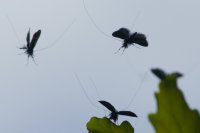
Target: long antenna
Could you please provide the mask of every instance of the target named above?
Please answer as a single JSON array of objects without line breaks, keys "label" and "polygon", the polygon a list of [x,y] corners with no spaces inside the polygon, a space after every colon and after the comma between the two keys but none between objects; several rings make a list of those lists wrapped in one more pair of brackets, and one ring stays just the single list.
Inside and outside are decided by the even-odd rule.
[{"label": "long antenna", "polygon": [[11,20],[7,14],[6,16],[7,20],[11,27],[13,31],[13,32],[17,39],[19,44],[21,44],[19,37],[13,24]]},{"label": "long antenna", "polygon": [[85,2],[85,0],[83,0],[83,3],[84,9],[87,15],[91,21],[92,23],[96,28],[96,29],[104,35],[108,37],[113,39],[113,37],[107,34],[102,30],[101,29],[95,22],[93,18],[91,16],[88,10],[87,9]]},{"label": "long antenna", "polygon": [[79,78],[77,74],[74,72],[74,75],[78,83],[82,89],[83,92],[86,97],[87,98],[91,105],[97,108],[99,108],[103,110],[103,109],[95,105],[88,95],[86,91]]},{"label": "long antenna", "polygon": [[[108,37],[119,41],[118,39],[114,38],[111,36],[107,34],[99,27],[91,16],[86,6],[85,0],[83,0],[83,3],[84,9],[87,15],[92,23],[96,28],[96,29],[104,35]],[[134,19],[132,23],[133,23],[133,27],[135,25],[136,21],[140,15],[140,12],[138,12],[136,17]]]},{"label": "long antenna", "polygon": [[64,30],[54,42],[48,46],[37,50],[35,50],[35,52],[42,51],[52,47],[61,39],[64,35],[71,27],[75,22],[76,20],[75,18],[71,23],[71,24],[67,26]]},{"label": "long antenna", "polygon": [[141,13],[141,11],[139,11],[136,16],[135,18],[134,16],[134,19],[131,24],[133,29],[134,29],[135,25],[136,25],[136,21],[137,21]]},{"label": "long antenna", "polygon": [[102,101],[102,98],[99,93],[98,89],[94,81],[90,76],[89,78],[93,86],[94,87],[98,97],[98,101],[99,100],[101,99]]},{"label": "long antenna", "polygon": [[141,92],[141,88],[144,81],[147,75],[147,71],[146,71],[138,87],[136,91],[134,91],[133,95],[130,101],[124,109],[124,110],[128,109],[128,108],[133,102],[139,92],[140,90]]},{"label": "long antenna", "polygon": [[[102,98],[95,83],[93,79],[90,77],[89,78],[95,89],[98,97],[98,102],[101,98],[102,101]],[[104,110],[104,114],[106,117],[106,112],[105,114],[106,110],[103,108],[100,109]]]}]

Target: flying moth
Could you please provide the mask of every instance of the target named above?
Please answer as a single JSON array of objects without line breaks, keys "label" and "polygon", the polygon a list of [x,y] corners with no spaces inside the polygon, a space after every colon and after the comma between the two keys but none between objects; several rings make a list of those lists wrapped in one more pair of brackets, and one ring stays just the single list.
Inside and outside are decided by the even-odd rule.
[{"label": "flying moth", "polygon": [[26,54],[28,55],[28,60],[29,58],[30,56],[34,61],[34,49],[41,34],[41,30],[39,30],[33,34],[33,36],[30,42],[30,27],[29,30],[27,34],[26,41],[27,42],[26,46],[21,47],[20,49],[24,49]]},{"label": "flying moth", "polygon": [[123,43],[121,47],[120,47],[118,51],[122,48],[124,48],[124,50],[130,46],[131,45],[137,44],[141,46],[146,47],[148,46],[148,42],[145,35],[141,33],[136,32],[132,33],[126,28],[121,28],[118,30],[113,32],[112,35],[114,37],[119,38],[123,40]]},{"label": "flying moth", "polygon": [[130,111],[117,111],[113,105],[106,101],[98,101],[109,110],[112,112],[110,113],[109,117],[110,115],[109,119],[114,121],[115,123],[118,119],[118,115],[122,115],[134,117],[136,117],[138,116],[134,113]]}]

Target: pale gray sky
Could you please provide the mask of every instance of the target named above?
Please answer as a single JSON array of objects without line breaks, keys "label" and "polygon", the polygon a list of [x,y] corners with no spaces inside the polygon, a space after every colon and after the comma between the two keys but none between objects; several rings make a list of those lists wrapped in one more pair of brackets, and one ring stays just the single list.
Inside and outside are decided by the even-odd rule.
[{"label": "pale gray sky", "polygon": [[[0,58],[1,62],[0,69],[1,73],[0,80],[0,132],[5,133],[63,133],[70,132],[74,133],[87,132],[86,128],[86,124],[92,116],[96,116],[101,117],[109,113],[91,105],[79,85],[73,73],[77,73],[89,96],[97,107],[104,108],[96,101],[101,100],[106,100],[113,104],[117,109],[124,109],[130,101],[130,99],[134,96],[134,101],[127,109],[136,113],[140,117],[136,118],[120,117],[119,122],[127,118],[134,126],[136,132],[144,132],[155,133],[147,118],[148,113],[156,112],[156,103],[153,95],[158,89],[158,79],[149,72],[150,68],[155,67],[159,67],[168,72],[177,70],[183,73],[184,77],[179,80],[179,84],[192,108],[200,109],[199,96],[200,91],[198,87],[200,73],[198,69],[200,66],[199,55],[200,7],[200,2],[197,0],[166,0],[166,1],[154,0],[85,0],[87,8],[96,23],[104,33],[111,36],[112,32],[122,27],[126,27],[133,31],[137,31],[146,34],[149,42],[149,47],[143,48],[129,47],[123,55],[119,54],[114,54],[122,43],[99,32],[88,17],[84,9],[82,0],[1,0],[0,5],[0,24],[1,46]],[[22,46],[26,43],[25,39],[29,26],[32,34],[40,28],[42,33],[36,46],[35,51],[50,46],[74,20],[74,23],[58,42],[50,48],[42,51],[35,52],[36,66],[31,59],[26,66],[27,59],[26,55],[17,55],[23,51],[16,48]],[[6,17],[7,15],[10,19],[19,37],[19,42]],[[98,95],[90,79],[94,81],[98,89]],[[139,86],[141,82],[142,86],[136,96],[134,95]],[[145,73],[146,77],[142,82]]]}]

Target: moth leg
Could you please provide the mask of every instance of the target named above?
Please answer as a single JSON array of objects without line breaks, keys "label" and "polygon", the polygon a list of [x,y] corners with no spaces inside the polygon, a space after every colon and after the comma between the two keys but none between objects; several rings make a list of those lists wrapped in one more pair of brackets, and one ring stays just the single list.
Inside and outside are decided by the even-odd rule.
[{"label": "moth leg", "polygon": [[36,66],[37,64],[35,61],[34,57],[32,56],[33,61]]},{"label": "moth leg", "polygon": [[122,46],[113,54],[116,54],[120,51],[123,46]]},{"label": "moth leg", "polygon": [[28,56],[26,65],[28,65],[29,58],[29,54]]},{"label": "moth leg", "polygon": [[115,123],[118,125],[118,119]]},{"label": "moth leg", "polygon": [[24,52],[22,53],[18,53],[18,55],[22,55],[26,53]]},{"label": "moth leg", "polygon": [[125,48],[124,48],[121,55],[123,55],[125,50]]},{"label": "moth leg", "polygon": [[27,49],[27,47],[25,46],[21,47],[16,47],[19,49]]}]

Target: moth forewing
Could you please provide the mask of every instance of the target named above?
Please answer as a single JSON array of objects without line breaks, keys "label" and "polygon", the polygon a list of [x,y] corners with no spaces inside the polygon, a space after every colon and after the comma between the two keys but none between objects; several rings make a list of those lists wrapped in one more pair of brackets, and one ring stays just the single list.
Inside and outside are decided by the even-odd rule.
[{"label": "moth forewing", "polygon": [[130,111],[119,111],[118,114],[121,115],[129,116],[133,117],[137,117],[138,116],[134,113]]},{"label": "moth forewing", "polygon": [[26,39],[27,43],[27,48],[30,44],[30,29],[29,27],[29,31],[28,31]]},{"label": "moth forewing", "polygon": [[144,47],[147,47],[148,46],[148,42],[145,35],[141,33],[136,32],[134,33],[130,36],[130,41],[131,43],[135,43]]},{"label": "moth forewing", "polygon": [[41,34],[41,30],[37,30],[39,31],[35,32],[30,43],[30,44],[29,48],[34,49],[34,47],[35,47],[38,40]]},{"label": "moth forewing", "polygon": [[113,105],[106,101],[98,101],[103,105],[109,110],[112,112],[116,112],[116,110]]},{"label": "moth forewing", "polygon": [[122,39],[126,39],[129,38],[130,32],[127,28],[120,28],[120,29],[112,33],[112,36],[115,37]]}]

